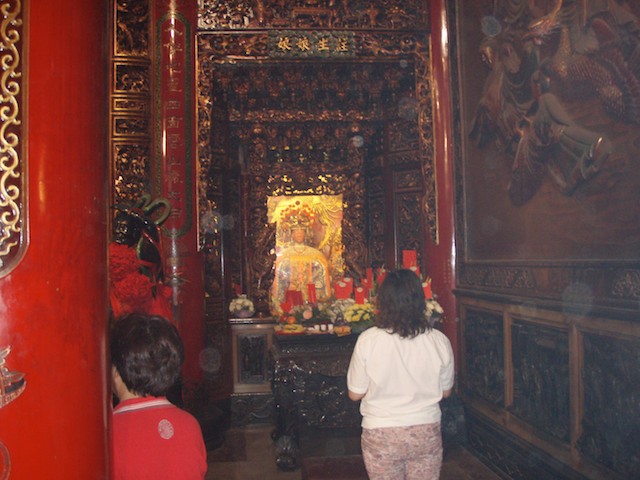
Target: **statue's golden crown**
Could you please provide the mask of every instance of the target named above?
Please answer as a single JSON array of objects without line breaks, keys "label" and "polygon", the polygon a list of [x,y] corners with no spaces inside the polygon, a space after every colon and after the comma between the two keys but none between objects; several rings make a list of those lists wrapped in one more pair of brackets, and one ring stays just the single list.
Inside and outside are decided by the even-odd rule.
[{"label": "statue's golden crown", "polygon": [[296,228],[311,228],[316,222],[316,214],[309,206],[298,201],[283,210],[280,217],[280,224],[282,227],[291,229]]}]

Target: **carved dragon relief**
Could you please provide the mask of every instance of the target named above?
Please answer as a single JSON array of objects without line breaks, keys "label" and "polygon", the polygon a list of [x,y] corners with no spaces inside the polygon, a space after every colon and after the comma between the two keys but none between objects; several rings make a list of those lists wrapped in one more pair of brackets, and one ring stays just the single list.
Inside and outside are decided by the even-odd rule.
[{"label": "carved dragon relief", "polygon": [[115,31],[116,29],[115,55],[148,57],[149,51],[149,6],[148,1],[134,1],[118,0],[115,4],[116,14]]},{"label": "carved dragon relief", "polygon": [[[478,54],[487,67],[486,82],[475,106],[475,113],[468,127],[469,140],[479,149],[494,149],[513,162],[510,202],[521,206],[533,200],[542,179],[567,198],[593,187],[598,171],[629,163],[622,152],[637,144],[637,125],[640,121],[639,37],[637,28],[638,10],[619,3],[580,2],[585,8],[576,8],[576,2],[554,0],[535,12],[531,2],[522,1],[512,2],[518,8],[496,7],[492,15],[485,17]],[[468,235],[461,243],[467,244],[468,252],[461,251],[459,283],[464,288],[499,288],[509,295],[514,284],[522,295],[559,299],[570,285],[577,283],[589,285],[597,303],[606,308],[612,304],[635,311],[640,289],[640,280],[635,253],[629,258],[632,262],[607,262],[606,255],[595,261],[595,245],[588,245],[592,256],[569,265],[562,259],[554,259],[552,266],[540,260],[524,261],[516,257],[516,265],[494,264],[490,261],[466,264],[474,254],[471,246],[477,230],[465,223],[465,203],[474,199],[464,198],[465,186],[460,173],[456,174],[456,230]],[[562,134],[552,153],[549,145],[536,144],[536,136],[545,137],[547,125],[555,125]],[[559,160],[568,160],[556,151],[572,140],[577,141],[568,151],[575,152],[563,172],[558,169]],[[461,149],[456,154],[456,172],[466,170]],[[635,214],[633,200],[623,207],[625,215]],[[455,130],[462,132],[460,112],[457,112]],[[607,184],[602,195],[613,195],[616,189]],[[569,110],[573,116],[561,122],[562,110]],[[620,139],[628,129],[632,136],[622,144]],[[539,117],[546,107],[550,118]],[[618,142],[618,148],[611,152],[612,142]],[[606,244],[614,244],[615,240],[607,237]],[[608,211],[607,218],[619,218]],[[531,167],[530,174],[520,175]],[[605,119],[590,122],[590,118]]]}]

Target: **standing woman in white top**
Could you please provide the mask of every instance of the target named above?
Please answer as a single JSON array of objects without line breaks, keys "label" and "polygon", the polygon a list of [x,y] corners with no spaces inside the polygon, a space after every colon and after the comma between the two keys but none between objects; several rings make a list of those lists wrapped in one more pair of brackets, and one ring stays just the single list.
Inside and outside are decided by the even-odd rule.
[{"label": "standing woman in white top", "polygon": [[443,333],[431,327],[425,314],[426,306],[420,278],[407,268],[388,273],[378,293],[375,326],[363,332],[358,338],[351,360],[347,376],[348,395],[351,400],[361,400],[360,411],[363,416],[361,444],[364,461],[370,480],[417,479],[421,480],[438,479],[442,463],[442,448],[440,399],[450,396],[454,382],[454,359],[451,344]]}]

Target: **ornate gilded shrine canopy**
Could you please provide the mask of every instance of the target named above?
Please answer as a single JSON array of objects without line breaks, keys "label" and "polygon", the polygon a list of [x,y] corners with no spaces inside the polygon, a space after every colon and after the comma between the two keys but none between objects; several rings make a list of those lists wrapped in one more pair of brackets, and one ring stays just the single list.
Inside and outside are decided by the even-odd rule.
[{"label": "ornate gilded shrine canopy", "polygon": [[[281,195],[344,195],[343,239],[350,245],[344,261],[348,269],[364,267],[368,245],[383,242],[380,231],[366,238],[364,202],[376,182],[365,183],[365,170],[381,169],[384,162],[411,165],[412,175],[398,177],[408,191],[424,191],[424,201],[414,193],[407,196],[417,211],[405,218],[420,216],[433,238],[437,239],[435,193],[432,162],[430,74],[428,56],[428,13],[425,2],[407,1],[366,2],[297,1],[283,2],[200,2],[198,24],[198,150],[200,182],[201,239],[220,228],[213,213],[220,210],[225,180],[215,173],[239,169],[250,184],[249,212],[252,284],[267,286],[273,261],[269,253],[275,243],[275,232],[266,223],[266,197]],[[212,255],[211,268],[216,268],[218,256]],[[214,295],[218,287],[211,284],[209,293]],[[227,194],[224,201],[235,201]],[[378,214],[375,221],[385,221]],[[218,276],[211,270],[209,278]]]}]

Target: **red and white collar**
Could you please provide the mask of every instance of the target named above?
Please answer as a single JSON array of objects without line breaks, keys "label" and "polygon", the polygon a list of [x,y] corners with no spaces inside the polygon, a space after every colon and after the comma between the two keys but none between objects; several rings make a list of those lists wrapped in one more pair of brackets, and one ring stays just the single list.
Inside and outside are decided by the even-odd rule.
[{"label": "red and white collar", "polygon": [[115,414],[144,409],[166,406],[173,406],[165,397],[142,397],[125,400],[123,401],[115,407],[114,414]]}]

